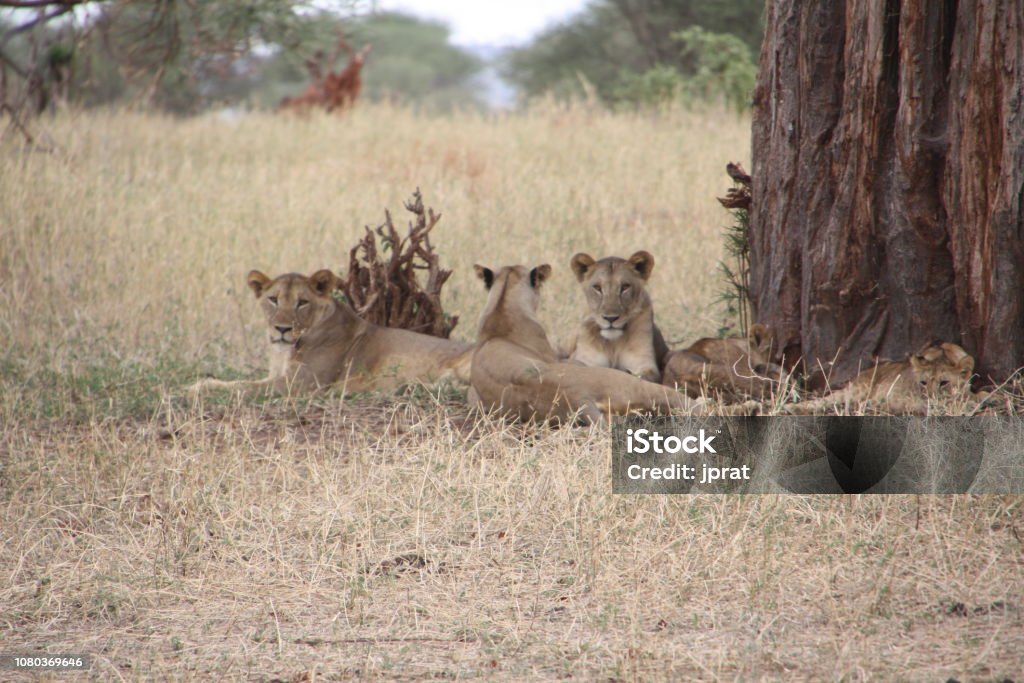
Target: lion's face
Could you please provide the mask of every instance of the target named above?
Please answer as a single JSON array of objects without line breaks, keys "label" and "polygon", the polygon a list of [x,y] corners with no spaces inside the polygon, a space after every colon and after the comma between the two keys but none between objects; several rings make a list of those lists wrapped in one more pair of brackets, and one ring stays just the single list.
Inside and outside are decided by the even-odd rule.
[{"label": "lion's face", "polygon": [[596,261],[586,253],[576,254],[571,260],[570,265],[585,293],[588,309],[588,316],[598,327],[603,338],[611,340],[621,337],[625,328],[630,322],[649,308],[649,299],[646,293],[646,284],[653,270],[655,258],[646,251],[638,251],[628,258],[608,257]]},{"label": "lion's face", "polygon": [[758,374],[766,376],[777,373],[779,367],[772,362],[772,349],[774,342],[774,338],[769,328],[761,323],[755,323],[750,326],[748,333],[748,355],[750,367]]},{"label": "lion's face", "polygon": [[955,394],[966,389],[973,374],[975,360],[961,346],[950,343],[943,343],[938,346],[931,346],[910,357],[910,364],[914,378],[923,394],[933,397]]},{"label": "lion's face", "polygon": [[254,270],[248,274],[247,283],[258,299],[267,319],[269,339],[272,344],[293,345],[309,330],[330,314],[334,306],[330,296],[338,281],[336,276],[329,270],[321,270],[308,277],[294,273],[285,274],[272,279],[261,272]]}]

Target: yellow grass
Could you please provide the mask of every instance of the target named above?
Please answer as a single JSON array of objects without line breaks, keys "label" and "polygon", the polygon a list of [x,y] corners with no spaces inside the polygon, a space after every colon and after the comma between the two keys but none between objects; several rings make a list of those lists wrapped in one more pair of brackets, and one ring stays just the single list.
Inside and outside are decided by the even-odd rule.
[{"label": "yellow grass", "polygon": [[749,122],[728,114],[610,114],[581,107],[502,117],[426,118],[402,109],[366,105],[345,118],[170,119],[130,113],[73,114],[41,123],[61,148],[56,155],[24,150],[12,136],[0,145],[0,437],[0,653],[91,653],[93,679],[404,679],[761,680],[990,680],[1024,673],[1024,522],[1019,499],[987,497],[612,496],[607,430],[517,427],[471,417],[458,390],[351,399],[334,394],[298,401],[189,403],[179,389],[203,372],[258,377],[264,368],[260,316],[243,280],[247,271],[344,269],[351,244],[389,208],[404,223],[401,203],[416,186],[443,216],[433,240],[453,274],[444,305],[462,317],[454,336],[470,340],[484,297],[471,264],[552,263],[556,274],[543,296],[543,319],[556,338],[569,333],[581,298],[566,264],[576,250],[603,255],[649,249],[657,260],[652,286],[660,323],[672,341],[714,334],[726,319],[716,296],[725,213],[713,199],[728,186],[724,163],[749,160]]}]

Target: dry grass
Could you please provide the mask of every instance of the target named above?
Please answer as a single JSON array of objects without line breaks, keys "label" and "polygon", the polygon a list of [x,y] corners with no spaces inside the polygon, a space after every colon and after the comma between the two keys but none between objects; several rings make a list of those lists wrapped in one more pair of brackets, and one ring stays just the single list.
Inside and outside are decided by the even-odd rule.
[{"label": "dry grass", "polygon": [[599,256],[648,248],[658,258],[652,291],[670,340],[714,334],[723,320],[714,300],[724,214],[713,199],[727,184],[721,169],[727,160],[747,161],[748,122],[682,112],[634,117],[583,110],[543,110],[506,118],[421,118],[402,110],[366,106],[345,119],[253,117],[231,124],[212,118],[182,121],[130,114],[79,114],[47,124],[64,149],[58,156],[0,148],[0,367],[0,652],[91,652],[94,679],[227,679],[452,678],[631,680],[833,679],[988,680],[1024,675],[1024,522],[1019,498],[979,497],[611,496],[608,431],[514,427],[469,416],[460,390],[241,404],[222,397],[197,406],[181,398],[180,387],[202,373],[259,376],[263,365],[259,316],[242,280],[250,267],[276,272],[343,266],[349,245],[418,186],[444,217],[433,238],[453,274],[445,306],[463,317],[453,336],[468,339],[484,298],[470,265],[551,262],[557,273],[545,295],[544,319],[558,335],[569,331],[579,299],[566,262],[579,249]]}]

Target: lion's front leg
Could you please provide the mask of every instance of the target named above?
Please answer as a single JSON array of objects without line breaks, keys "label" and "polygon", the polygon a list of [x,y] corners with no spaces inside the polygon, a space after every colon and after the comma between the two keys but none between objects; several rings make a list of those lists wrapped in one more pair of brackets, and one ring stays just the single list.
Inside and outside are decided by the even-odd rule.
[{"label": "lion's front leg", "polygon": [[616,367],[626,371],[633,375],[649,382],[661,384],[662,374],[658,367],[653,350],[644,350],[640,351],[624,350],[617,359]]}]

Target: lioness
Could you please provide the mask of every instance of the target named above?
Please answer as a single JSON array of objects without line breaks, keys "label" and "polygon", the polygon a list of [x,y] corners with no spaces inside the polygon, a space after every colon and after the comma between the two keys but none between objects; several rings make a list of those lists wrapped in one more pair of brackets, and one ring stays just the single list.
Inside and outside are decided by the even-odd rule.
[{"label": "lioness", "polygon": [[773,338],[768,328],[762,324],[756,323],[750,326],[747,338],[738,337],[724,338],[702,338],[686,349],[670,353],[666,362],[662,384],[683,390],[691,397],[700,396],[703,386],[727,398],[760,398],[771,390],[773,380],[778,381],[783,372],[781,367],[771,362]]},{"label": "lioness", "polygon": [[652,303],[645,286],[654,268],[654,257],[646,251],[638,251],[628,258],[606,257],[596,261],[588,254],[578,253],[571,258],[570,267],[582,285],[588,309],[570,347],[569,359],[591,367],[606,367],[625,371],[652,382],[659,382],[668,347],[660,331],[654,322]]},{"label": "lioness", "polygon": [[308,277],[292,272],[273,279],[254,269],[248,274],[247,283],[259,301],[267,320],[270,362],[269,376],[259,381],[226,381],[207,379],[192,385],[191,392],[217,388],[242,390],[269,386],[280,392],[309,390],[339,384],[352,391],[387,390],[407,382],[436,380],[450,374],[468,383],[473,346],[406,330],[376,326],[360,318],[349,305],[331,297],[339,279],[330,270],[320,270]]},{"label": "lioness", "polygon": [[975,363],[974,358],[958,345],[949,342],[927,347],[903,361],[884,361],[861,372],[842,389],[821,398],[788,405],[784,409],[791,414],[813,414],[824,410],[831,411],[844,405],[858,406],[869,401],[881,404],[890,412],[919,412],[927,408],[928,400],[954,396],[968,391]]},{"label": "lioness", "polygon": [[607,413],[620,415],[639,410],[667,413],[673,410],[685,411],[692,406],[688,398],[658,385],[606,368],[593,368],[559,360],[536,316],[541,284],[550,277],[551,267],[545,264],[532,269],[521,266],[506,266],[497,271],[478,265],[473,267],[488,289],[488,299],[480,321],[471,372],[471,401],[480,407],[523,419],[562,421],[579,411],[584,419],[591,422],[601,421]]}]

